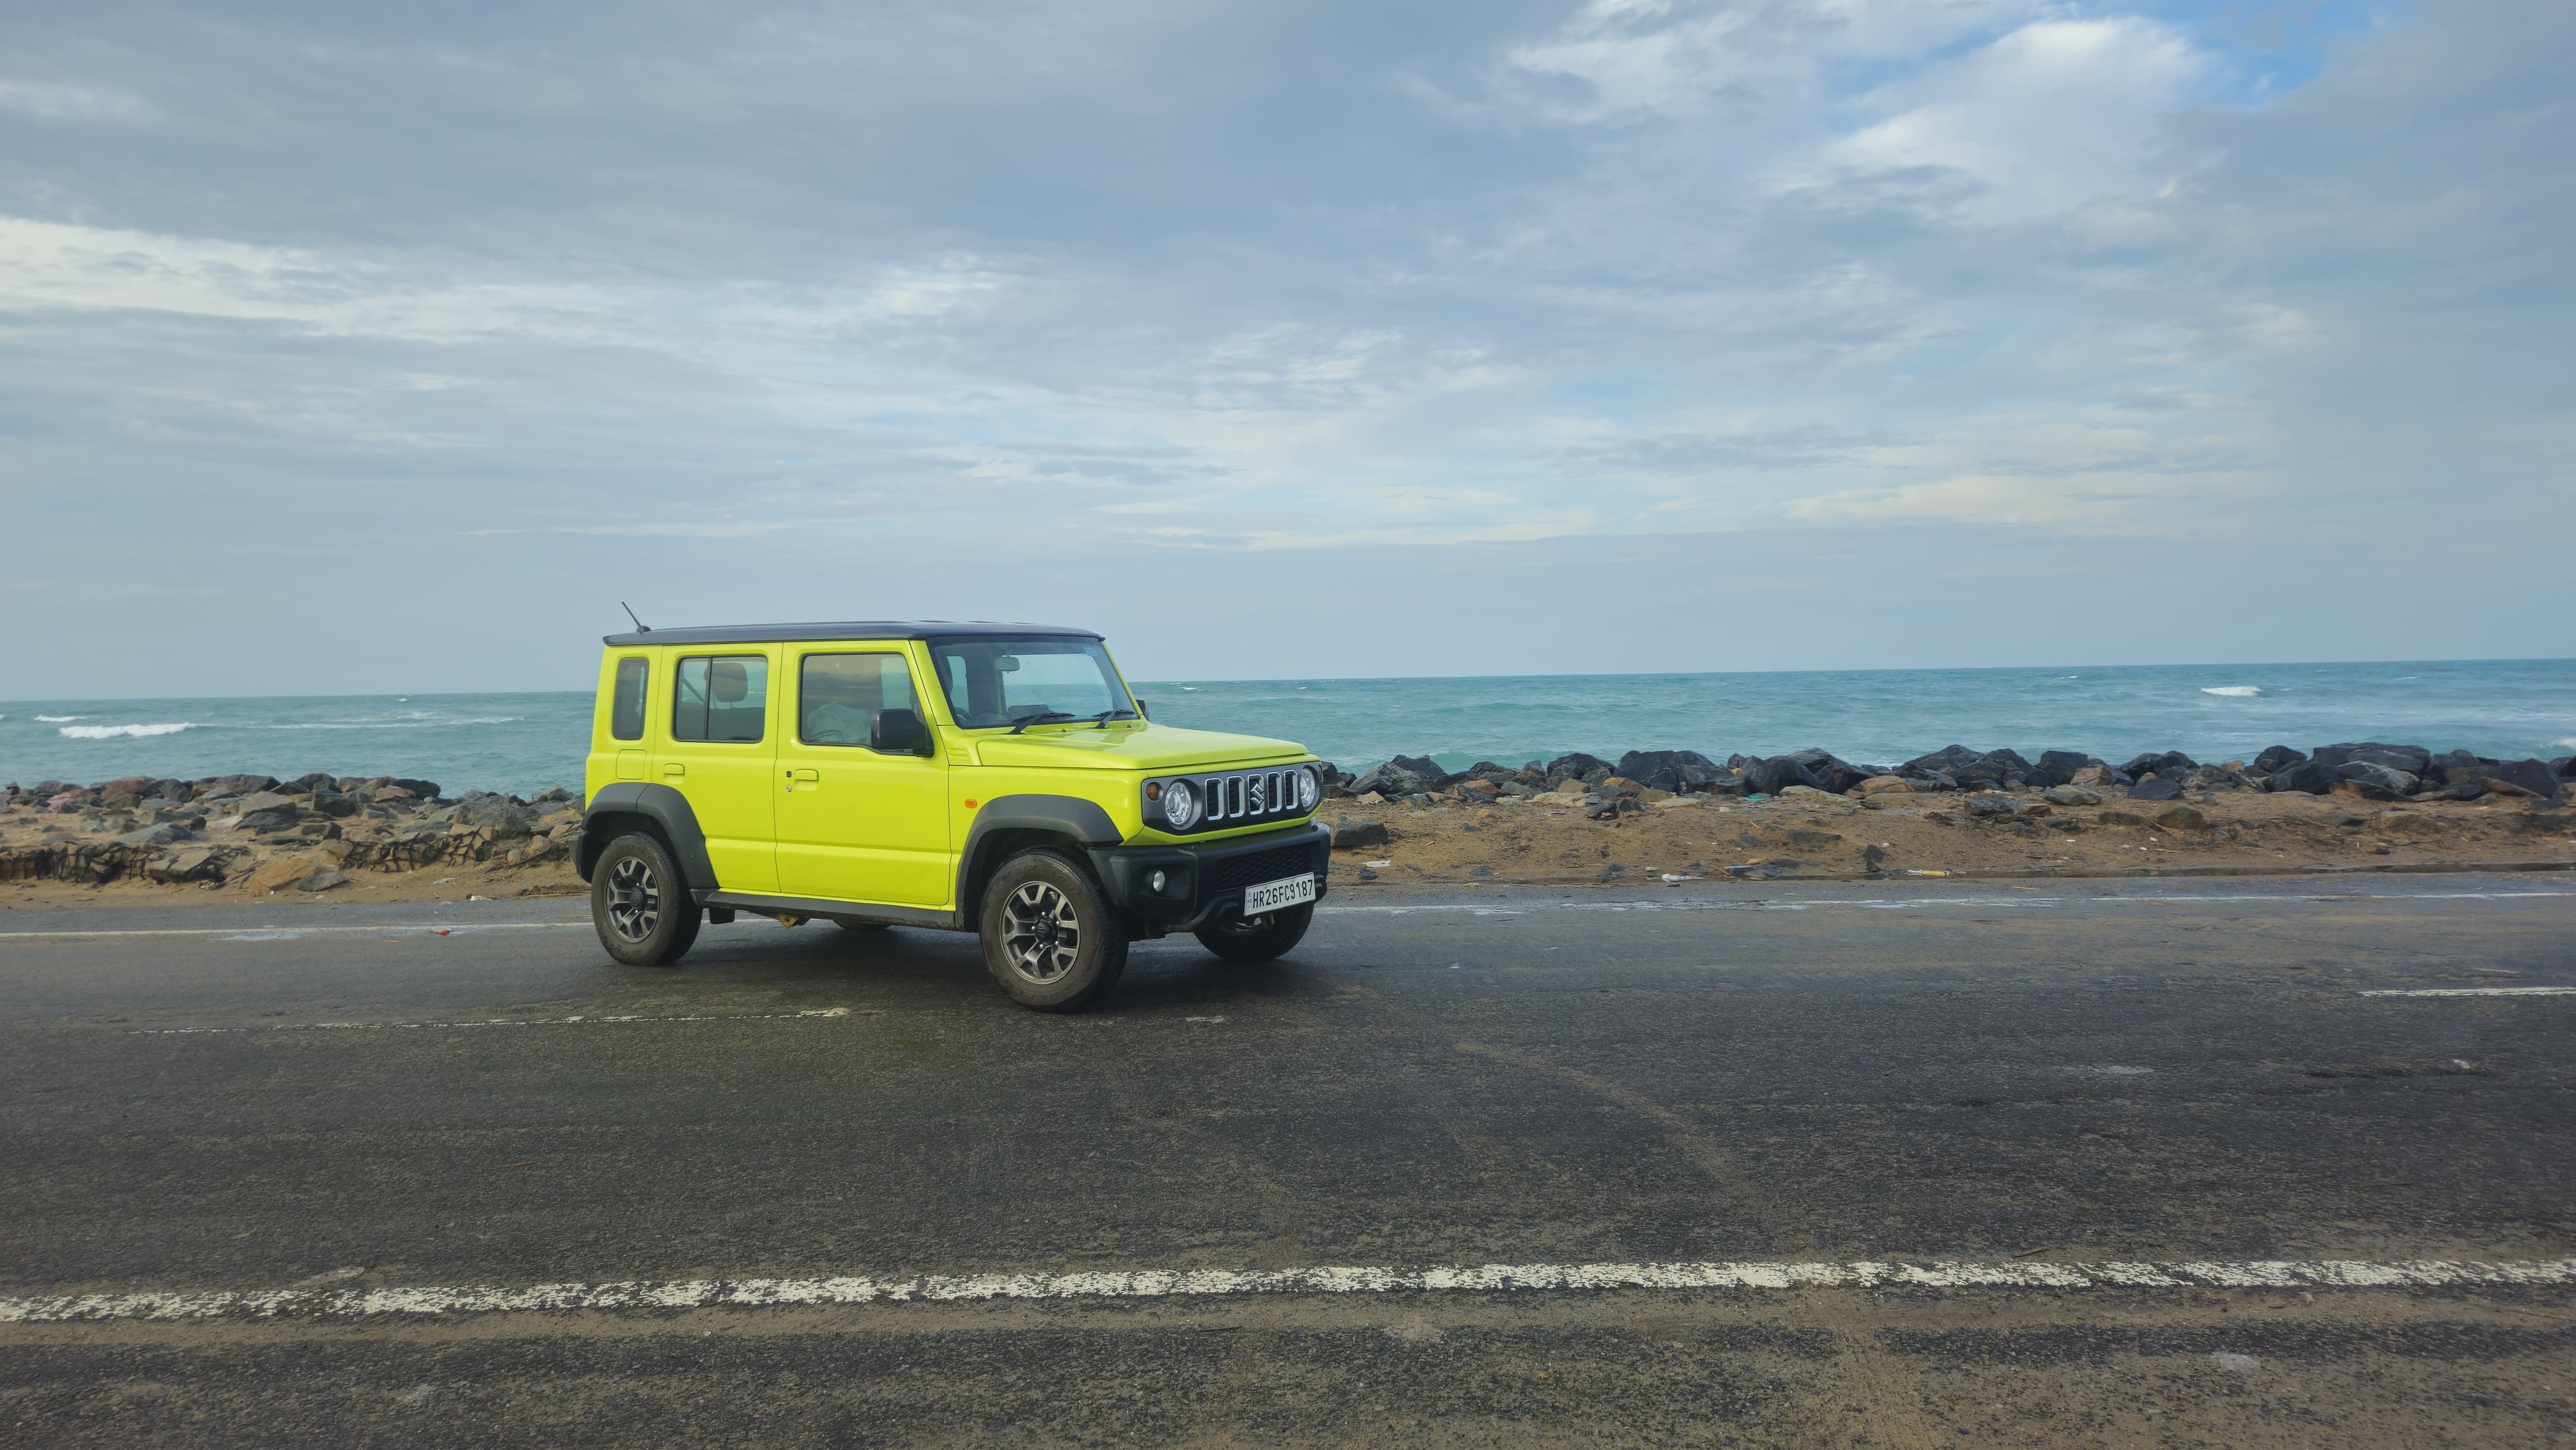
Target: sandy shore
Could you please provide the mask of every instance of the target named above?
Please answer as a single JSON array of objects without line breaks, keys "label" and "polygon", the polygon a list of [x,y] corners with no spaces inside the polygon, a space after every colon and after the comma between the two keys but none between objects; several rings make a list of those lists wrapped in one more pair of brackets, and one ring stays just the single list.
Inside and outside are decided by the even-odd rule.
[{"label": "sandy shore", "polygon": [[[1892,879],[2404,870],[2576,868],[2576,810],[2517,801],[2380,804],[2342,797],[2223,790],[2158,804],[2107,797],[2098,808],[2052,805],[2024,792],[2009,815],[1976,815],[1968,795],[1883,795],[1866,802],[1816,795],[1754,800],[1643,791],[1634,812],[1593,820],[1575,797],[1506,798],[1489,805],[1326,802],[1320,815],[1353,844],[1335,850],[1334,889],[1364,891],[1377,884],[1661,885],[1666,878],[1769,880],[1882,876]],[[573,896],[586,889],[560,854],[514,865],[506,856],[391,869],[347,868],[344,882],[313,892],[297,885],[335,866],[330,844],[247,846],[219,880],[161,884],[137,875],[97,884],[46,878],[0,882],[0,908],[186,901],[272,906]],[[33,830],[0,821],[0,846]]]},{"label": "sandy shore", "polygon": [[2180,801],[2150,803],[2106,795],[2098,806],[2057,806],[2029,793],[2013,794],[2010,814],[1979,814],[1995,797],[1885,794],[1864,802],[1816,794],[1762,800],[1644,791],[1636,813],[1594,820],[1573,797],[1503,798],[1490,805],[1368,806],[1328,801],[1323,815],[1360,839],[1373,821],[1388,832],[1385,844],[1336,849],[1336,885],[1365,885],[1368,872],[1383,882],[1659,883],[1664,877],[1773,879],[1866,876],[2148,875],[2200,871],[2244,874],[2484,867],[2576,867],[2576,808],[2534,808],[2531,802],[2411,802],[2393,807],[2347,797],[2234,791],[2202,792]]}]

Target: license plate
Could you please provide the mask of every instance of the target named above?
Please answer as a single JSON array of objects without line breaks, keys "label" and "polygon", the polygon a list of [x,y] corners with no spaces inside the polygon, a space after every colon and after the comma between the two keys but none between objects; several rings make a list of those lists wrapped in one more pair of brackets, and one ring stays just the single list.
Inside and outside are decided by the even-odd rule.
[{"label": "license plate", "polygon": [[1316,877],[1309,873],[1252,886],[1246,889],[1242,913],[1247,917],[1294,905],[1312,902],[1317,899]]}]

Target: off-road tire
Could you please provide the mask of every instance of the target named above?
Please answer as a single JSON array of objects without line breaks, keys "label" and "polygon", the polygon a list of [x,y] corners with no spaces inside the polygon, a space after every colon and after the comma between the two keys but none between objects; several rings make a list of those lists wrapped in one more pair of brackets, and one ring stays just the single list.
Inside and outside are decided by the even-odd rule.
[{"label": "off-road tire", "polygon": [[686,882],[662,843],[648,834],[632,833],[617,837],[599,856],[592,873],[591,906],[595,929],[604,948],[616,961],[633,966],[665,966],[677,963],[695,941],[703,919]]},{"label": "off-road tire", "polygon": [[1211,920],[1192,933],[1207,950],[1230,963],[1249,964],[1273,961],[1295,947],[1309,928],[1315,905],[1310,902],[1274,911],[1252,919]]},{"label": "off-road tire", "polygon": [[1062,852],[1036,848],[1010,858],[993,875],[984,892],[979,913],[979,935],[989,973],[1015,1002],[1040,1011],[1075,1012],[1096,1003],[1115,985],[1126,963],[1129,941],[1124,922],[1105,900],[1087,870]]}]

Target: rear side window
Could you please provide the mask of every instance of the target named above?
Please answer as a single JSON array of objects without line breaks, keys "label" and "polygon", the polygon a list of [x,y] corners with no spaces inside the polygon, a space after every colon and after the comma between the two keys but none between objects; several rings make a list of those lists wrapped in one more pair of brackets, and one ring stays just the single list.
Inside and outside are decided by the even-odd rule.
[{"label": "rear side window", "polygon": [[612,693],[610,726],[612,737],[619,740],[640,740],[644,734],[645,702],[649,662],[640,656],[619,659]]},{"label": "rear side window", "polygon": [[671,734],[674,740],[756,744],[764,735],[769,661],[763,656],[686,657],[678,662]]},{"label": "rear side window", "polygon": [[894,654],[805,655],[800,668],[798,723],[798,739],[808,745],[869,746],[876,713],[890,709],[919,712],[906,659]]}]

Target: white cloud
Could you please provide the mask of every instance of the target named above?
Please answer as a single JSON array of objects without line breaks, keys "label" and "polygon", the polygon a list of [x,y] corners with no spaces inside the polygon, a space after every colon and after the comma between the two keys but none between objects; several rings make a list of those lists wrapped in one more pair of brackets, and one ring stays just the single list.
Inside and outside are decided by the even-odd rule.
[{"label": "white cloud", "polygon": [[146,98],[120,88],[5,78],[0,78],[0,110],[13,111],[48,122],[104,122],[137,125],[154,119],[154,109]]},{"label": "white cloud", "polygon": [[2038,22],[1881,89],[1862,104],[1883,118],[1820,148],[1811,171],[1782,178],[1788,187],[1877,179],[1900,173],[1952,173],[1967,184],[1961,208],[1977,221],[2014,222],[2063,213],[2097,197],[2153,194],[2165,180],[2149,171],[2164,120],[2183,107],[2210,63],[2179,31],[2142,17],[2112,19]]},{"label": "white cloud", "polygon": [[1633,119],[1642,115],[1693,116],[1723,99],[1778,86],[1805,87],[1834,63],[1916,55],[1943,47],[2038,8],[2032,0],[1724,0],[1715,4],[1679,5],[1667,0],[1589,0],[1553,36],[1508,50],[1508,66],[1524,76],[1572,86],[1572,95],[1541,90],[1528,103],[1555,120],[1583,122]]}]

